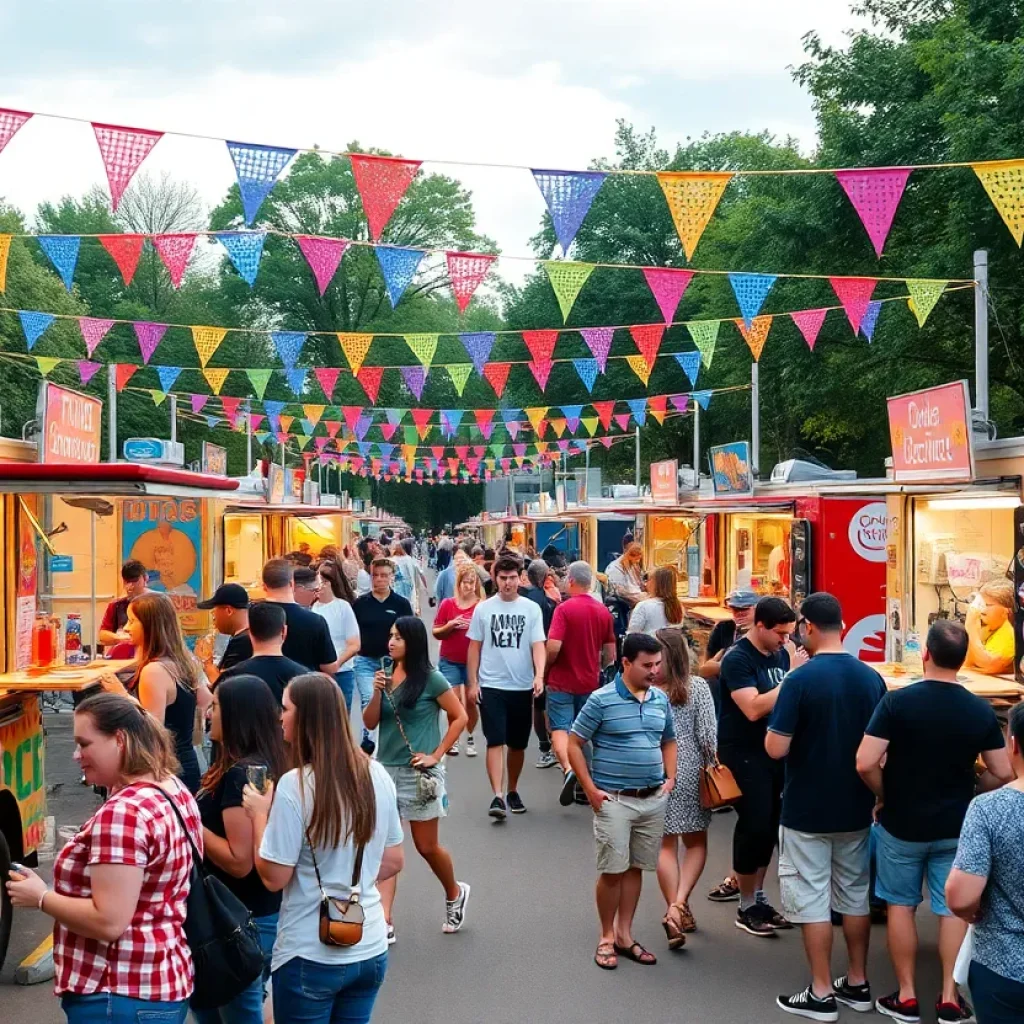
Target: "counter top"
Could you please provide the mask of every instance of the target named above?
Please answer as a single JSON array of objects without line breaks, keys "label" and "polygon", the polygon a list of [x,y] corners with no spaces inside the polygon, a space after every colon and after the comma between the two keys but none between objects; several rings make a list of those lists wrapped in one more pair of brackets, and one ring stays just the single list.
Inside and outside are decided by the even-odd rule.
[{"label": "counter top", "polygon": [[9,692],[60,691],[65,692],[80,692],[97,684],[105,674],[120,671],[133,665],[133,660],[101,660],[82,665],[57,666],[36,675],[23,670],[10,673],[0,674],[0,693]]},{"label": "counter top", "polygon": [[[971,669],[962,669],[958,674],[958,680],[970,691],[986,699],[1004,699],[1014,702],[1024,699],[1024,688],[1017,683],[1013,675],[986,675]],[[896,689],[904,687],[922,679],[920,671],[907,669],[900,671],[905,666],[897,666],[891,663],[872,666],[879,672],[889,689]]]},{"label": "counter top", "polygon": [[701,619],[714,624],[724,621],[732,620],[733,616],[731,610],[716,603],[713,599],[701,598],[680,598],[680,602],[688,616]]}]

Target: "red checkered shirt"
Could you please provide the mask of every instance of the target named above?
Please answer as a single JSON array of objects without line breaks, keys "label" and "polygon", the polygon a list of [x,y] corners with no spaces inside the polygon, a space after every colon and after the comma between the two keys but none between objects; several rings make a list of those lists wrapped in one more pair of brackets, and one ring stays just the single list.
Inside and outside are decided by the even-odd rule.
[{"label": "red checkered shirt", "polygon": [[[193,992],[193,964],[184,931],[192,852],[176,814],[152,783],[135,783],[113,794],[58,855],[54,868],[54,890],[64,897],[91,898],[90,864],[115,864],[142,867],[144,877],[132,922],[118,940],[109,943],[81,936],[58,922],[54,927],[55,993],[110,993],[148,1001],[181,1001]],[[203,850],[201,817],[194,798],[177,779],[172,779],[173,797],[199,850]]]}]

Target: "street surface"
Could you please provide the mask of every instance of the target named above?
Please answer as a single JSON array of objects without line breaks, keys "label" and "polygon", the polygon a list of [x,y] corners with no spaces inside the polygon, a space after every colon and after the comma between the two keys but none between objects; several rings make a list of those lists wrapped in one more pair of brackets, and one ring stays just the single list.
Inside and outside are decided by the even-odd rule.
[{"label": "street surface", "polygon": [[[703,895],[728,872],[733,815],[714,815],[708,865],[691,905],[700,929],[680,952],[668,953],[660,922],[664,909],[654,875],[647,876],[636,920],[635,937],[660,958],[651,968],[622,960],[616,972],[601,971],[591,962],[598,935],[593,898],[594,860],[589,807],[559,807],[560,772],[535,769],[536,749],[529,751],[520,790],[529,812],[496,825],[485,814],[490,799],[480,737],[481,757],[448,758],[450,814],[441,827],[441,839],[453,854],[458,877],[473,886],[463,931],[452,936],[441,933],[444,894],[409,840],[394,913],[398,942],[392,947],[387,976],[373,1020],[425,1024],[615,1024],[738,1024],[791,1019],[774,1006],[775,995],[804,988],[809,978],[797,930],[767,940],[749,936],[733,927],[736,904],[712,905]],[[26,988],[12,985],[14,968],[45,936],[49,919],[33,911],[16,910],[10,952],[0,979],[1,1024],[63,1024],[64,1017],[48,983]],[[97,805],[91,791],[80,786],[72,759],[71,714],[47,715],[47,775],[50,786],[61,786],[49,799],[58,827],[82,822]],[[927,1020],[938,988],[934,917],[924,908],[920,914],[919,994]],[[875,997],[893,989],[893,974],[886,955],[884,926],[873,928],[869,971]],[[844,970],[842,939],[836,929],[835,974]],[[841,1008],[841,1020],[865,1019],[850,1009]],[[776,879],[769,879],[769,895],[778,907]]]}]

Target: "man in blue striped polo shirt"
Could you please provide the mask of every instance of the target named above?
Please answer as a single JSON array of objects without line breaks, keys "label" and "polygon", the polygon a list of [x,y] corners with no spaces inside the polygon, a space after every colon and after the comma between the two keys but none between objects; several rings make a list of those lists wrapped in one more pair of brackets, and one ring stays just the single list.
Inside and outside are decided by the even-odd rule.
[{"label": "man in blue striped polo shirt", "polygon": [[[666,694],[653,686],[661,663],[661,649],[657,640],[647,634],[630,633],[622,645],[622,671],[613,682],[593,692],[574,721],[569,738],[569,762],[595,814],[594,825],[598,874],[596,900],[600,923],[600,939],[594,959],[598,966],[607,970],[616,968],[619,955],[646,966],[656,964],[656,957],[633,938],[632,923],[641,892],[643,870],[656,871],[668,796],[675,783],[676,745],[672,715]],[[588,769],[583,748],[588,740],[593,745],[592,763]]]}]

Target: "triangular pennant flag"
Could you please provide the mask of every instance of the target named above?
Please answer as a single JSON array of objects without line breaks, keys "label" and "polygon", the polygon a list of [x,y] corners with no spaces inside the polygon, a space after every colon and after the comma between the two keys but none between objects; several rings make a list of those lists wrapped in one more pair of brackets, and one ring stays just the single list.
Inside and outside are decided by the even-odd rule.
[{"label": "triangular pennant flag", "polygon": [[144,364],[148,363],[168,328],[168,325],[143,321],[133,323],[133,328],[137,339]]},{"label": "triangular pennant flag", "polygon": [[257,430],[260,426],[265,418],[264,414],[259,414],[249,413],[249,424],[252,430]]},{"label": "triangular pennant flag", "polygon": [[36,356],[35,359],[40,373],[43,377],[47,377],[52,370],[64,360],[58,357],[50,357]]},{"label": "triangular pennant flag", "polygon": [[[190,396],[190,403],[192,414],[199,414],[209,400],[209,396],[205,395],[194,394]],[[276,424],[277,414],[270,412],[270,405],[277,404],[283,408],[284,403],[274,403],[267,402],[265,405],[272,425]]]},{"label": "triangular pennant flag", "polygon": [[867,169],[836,171],[836,177],[858,214],[873,244],[876,254],[880,258],[898,206],[911,172],[911,168],[874,168]]},{"label": "triangular pennant flag", "polygon": [[526,408],[524,412],[534,431],[539,437],[542,433],[540,426],[543,421],[547,411],[546,407],[535,407],[531,408]]},{"label": "triangular pennant flag", "polygon": [[166,366],[160,366],[156,368],[160,384],[161,390],[165,393],[170,391],[182,371],[182,367]]},{"label": "triangular pennant flag", "polygon": [[219,395],[225,381],[230,371],[229,369],[204,369],[203,374],[207,382],[213,391],[215,395]]},{"label": "triangular pennant flag", "polygon": [[666,325],[672,323],[679,303],[693,276],[693,271],[655,267],[646,267],[643,272],[647,283],[662,313]]},{"label": "triangular pennant flag", "polygon": [[199,357],[201,365],[205,367],[225,337],[227,332],[226,328],[201,326],[192,326],[191,330],[195,347]]},{"label": "triangular pennant flag", "polygon": [[681,172],[659,172],[657,178],[664,194],[675,226],[688,260],[692,258],[696,246],[717,206],[722,194],[733,175],[729,173]]},{"label": "triangular pennant flag", "polygon": [[310,436],[304,435],[297,435],[296,439],[299,445],[300,451],[305,449],[309,444],[311,440]]},{"label": "triangular pennant flag", "polygon": [[425,250],[397,247],[378,247],[374,250],[381,269],[389,299],[393,308],[397,306],[402,296],[412,281],[419,265],[425,254]]},{"label": "triangular pennant flag", "polygon": [[389,423],[385,422],[378,425],[384,439],[390,441],[396,432],[398,428],[396,424]]},{"label": "triangular pennant flag", "polygon": [[[538,442],[535,445],[536,453],[539,455],[546,455],[549,445],[547,442]],[[546,421],[541,421],[543,426],[546,427]]]},{"label": "triangular pennant flag", "polygon": [[445,366],[457,393],[461,398],[472,369],[471,364],[449,364]]},{"label": "triangular pennant flag", "polygon": [[70,291],[73,283],[73,277],[79,254],[81,240],[80,236],[38,235],[37,240],[40,246],[53,265],[68,291]]},{"label": "triangular pennant flag", "polygon": [[510,370],[511,363],[503,362],[505,363],[487,363],[484,369],[483,375],[493,388],[498,398],[501,398],[507,382]]},{"label": "triangular pennant flag", "polygon": [[827,309],[813,309],[793,312],[789,315],[797,326],[812,352],[827,314]]},{"label": "triangular pennant flag", "polygon": [[548,276],[563,316],[563,320],[566,321],[581,290],[595,268],[593,264],[564,261],[546,261],[542,264]]},{"label": "triangular pennant flag", "polygon": [[494,410],[484,409],[477,409],[473,411],[478,428],[486,439],[490,440],[494,425],[493,422]]},{"label": "triangular pennant flag", "polygon": [[755,317],[749,326],[745,324],[743,320],[739,319],[733,320],[749,348],[755,361],[758,361],[765,344],[772,322],[772,315]]},{"label": "triangular pennant flag", "polygon": [[920,328],[922,327],[944,291],[949,282],[930,280],[909,279],[905,282],[910,295],[908,302],[909,307],[917,319]]},{"label": "triangular pennant flag", "polygon": [[485,366],[492,350],[496,336],[494,332],[462,333],[459,336],[478,374],[483,375]]},{"label": "triangular pennant flag", "polygon": [[460,409],[454,410],[441,410],[442,419],[447,423],[447,432],[450,436],[455,434],[460,426],[464,411]]},{"label": "triangular pennant flag", "polygon": [[6,291],[6,277],[8,262],[10,248],[13,236],[9,234],[0,234],[0,292]]},{"label": "triangular pennant flag", "polygon": [[243,399],[239,397],[231,397],[225,396],[221,398],[221,404],[229,424],[232,429],[236,429],[238,413]]},{"label": "triangular pennant flag", "polygon": [[659,425],[663,424],[667,411],[667,396],[662,395],[654,397],[648,399],[647,404],[648,411],[655,419]]},{"label": "triangular pennant flag", "polygon": [[559,417],[553,417],[550,421],[551,426],[557,437],[562,437],[566,431],[567,425],[566,419]]},{"label": "triangular pennant flag", "polygon": [[542,362],[546,360],[550,360],[553,356],[559,332],[554,330],[538,330],[534,331],[523,331],[521,336],[533,359]]},{"label": "triangular pennant flag", "polygon": [[349,244],[348,240],[304,235],[295,236],[295,241],[306,260],[315,278],[321,297],[333,278]]},{"label": "triangular pennant flag", "polygon": [[486,276],[496,256],[487,254],[467,253],[448,251],[446,254],[447,268],[454,296],[460,313],[464,312],[477,288]]},{"label": "triangular pennant flag", "polygon": [[728,276],[738,303],[741,315],[747,328],[751,326],[754,318],[760,311],[766,297],[776,280],[776,276],[764,274],[730,273]]},{"label": "triangular pennant flag", "polygon": [[54,314],[31,311],[19,311],[18,315],[26,340],[27,347],[30,352],[38,340],[46,331],[56,318]]},{"label": "triangular pennant flag", "polygon": [[154,405],[158,407],[163,404],[167,396],[165,392],[157,389],[150,389],[149,392],[154,403]]},{"label": "triangular pennant flag", "polygon": [[116,211],[122,196],[136,171],[155,145],[163,136],[162,132],[104,124],[93,122],[92,125],[110,186],[112,207]]},{"label": "triangular pennant flag", "polygon": [[680,413],[685,413],[687,410],[689,402],[689,396],[685,395],[671,395],[669,399],[674,409]]},{"label": "triangular pennant flag", "polygon": [[606,449],[610,449],[614,439],[609,436],[603,436],[597,439],[603,444]]},{"label": "triangular pennant flag", "polygon": [[282,415],[278,417],[280,426],[283,431],[288,431],[294,421],[294,417],[289,415]]},{"label": "triangular pennant flag", "polygon": [[646,398],[635,399],[627,400],[627,403],[636,422],[641,427],[645,425],[646,419],[647,402]]},{"label": "triangular pennant flag", "polygon": [[683,371],[689,380],[691,386],[696,386],[697,382],[701,358],[700,352],[696,350],[685,351],[674,353],[675,358]]},{"label": "triangular pennant flag", "polygon": [[0,108],[0,153],[11,139],[26,122],[32,117],[32,113]]},{"label": "triangular pennant flag", "polygon": [[329,438],[335,438],[340,430],[342,424],[338,421],[324,421],[324,425]]},{"label": "triangular pennant flag", "polygon": [[700,352],[702,361],[706,369],[710,368],[715,349],[720,326],[720,321],[700,321],[687,323],[687,328],[694,343]]},{"label": "triangular pennant flag", "polygon": [[444,458],[445,448],[444,446],[433,446],[431,449],[432,456],[435,461],[440,462]]},{"label": "triangular pennant flag", "polygon": [[252,287],[255,281],[266,237],[266,231],[254,232],[217,232],[214,237],[222,244],[241,278]]},{"label": "triangular pennant flag", "polygon": [[855,334],[859,332],[861,320],[866,312],[871,297],[877,284],[877,279],[867,278],[843,278],[836,277],[830,278],[830,282],[847,315]]},{"label": "triangular pennant flag", "polygon": [[329,401],[333,399],[333,395],[337,382],[340,370],[336,368],[321,368],[314,369],[314,374],[325,396]]},{"label": "triangular pennant flag", "polygon": [[597,361],[601,373],[605,373],[607,360],[614,336],[614,328],[607,327],[581,329],[580,333]]},{"label": "triangular pennant flag", "polygon": [[308,419],[312,427],[315,427],[319,422],[327,406],[316,404],[304,404],[303,407],[304,416]]},{"label": "triangular pennant flag", "polygon": [[342,351],[346,358],[353,374],[357,373],[368,354],[373,338],[373,334],[349,333],[339,332],[337,335]]},{"label": "triangular pennant flag", "polygon": [[520,418],[521,410],[509,408],[505,408],[501,410],[501,415],[503,422],[507,425],[511,422],[516,421]]},{"label": "triangular pennant flag", "polygon": [[284,374],[289,387],[295,396],[299,397],[303,394],[305,387],[306,369],[302,368],[292,368],[294,369],[284,370]]},{"label": "triangular pennant flag", "polygon": [[1019,246],[1024,238],[1024,160],[981,162],[971,165],[1001,217]]},{"label": "triangular pennant flag", "polygon": [[121,392],[139,367],[135,365],[125,364],[115,364],[115,388],[117,392]]},{"label": "triangular pennant flag", "polygon": [[624,414],[616,414],[613,418],[620,430],[625,431],[629,428],[630,413]]},{"label": "triangular pennant flag", "polygon": [[[433,414],[433,410],[427,409],[412,409],[410,413],[415,424],[418,436],[420,440],[424,439],[430,431],[430,420]],[[420,368],[412,367],[407,369],[417,370]]]},{"label": "triangular pennant flag", "polygon": [[80,379],[82,386],[87,385],[101,368],[103,364],[87,360],[78,360],[77,365]]},{"label": "triangular pennant flag", "polygon": [[616,403],[613,399],[608,401],[594,402],[592,405],[600,420],[601,424],[605,429],[609,429],[611,424],[613,411]]},{"label": "triangular pennant flag", "polygon": [[578,358],[573,360],[573,364],[581,380],[587,388],[588,394],[592,392],[596,378],[599,372],[599,367],[597,359],[591,358]]},{"label": "triangular pennant flag", "polygon": [[378,448],[382,457],[387,460],[390,460],[392,454],[395,448],[395,444],[379,443]]},{"label": "triangular pennant flag", "polygon": [[712,395],[712,390],[705,390],[693,392],[692,397],[700,406],[705,411],[708,409]]},{"label": "triangular pennant flag", "polygon": [[306,332],[295,332],[271,331],[271,337],[278,355],[286,369],[293,369],[296,364],[307,337]]},{"label": "triangular pennant flag", "polygon": [[881,300],[872,300],[868,305],[867,309],[863,318],[862,318],[860,331],[870,343],[873,339],[873,335],[880,313],[882,306]]},{"label": "triangular pennant flag", "polygon": [[245,372],[252,385],[258,399],[263,400],[268,385],[272,375],[273,371],[269,369],[247,369]]},{"label": "triangular pennant flag", "polygon": [[401,424],[405,414],[409,410],[391,408],[387,408],[385,413],[388,423],[396,426]]},{"label": "triangular pennant flag", "polygon": [[567,252],[589,210],[594,198],[602,186],[607,175],[602,172],[591,171],[587,172],[543,169],[533,169],[532,173],[550,213],[556,236],[564,254]]},{"label": "triangular pennant flag", "polygon": [[560,407],[565,416],[568,429],[571,433],[575,433],[578,428],[581,415],[583,409],[583,405],[564,405]]},{"label": "triangular pennant flag", "polygon": [[79,317],[78,322],[87,350],[87,354],[91,357],[95,350],[112,327],[115,322],[111,319],[106,319],[86,317]]},{"label": "triangular pennant flag", "polygon": [[264,431],[255,434],[254,436],[259,444],[264,444],[271,439],[272,435],[268,431]]},{"label": "triangular pennant flag", "polygon": [[582,423],[589,436],[593,437],[599,421],[597,417],[582,417]]},{"label": "triangular pennant flag", "polygon": [[649,367],[653,368],[664,332],[664,327],[660,325],[641,325],[630,327],[630,333],[638,349],[647,362]]},{"label": "triangular pennant flag", "polygon": [[181,234],[164,234],[152,236],[151,241],[169,274],[173,286],[176,290],[180,285],[190,256],[193,250],[197,236],[193,234]]},{"label": "triangular pennant flag", "polygon": [[414,395],[417,400],[421,400],[427,374],[427,369],[423,366],[402,366],[401,373],[406,386]]},{"label": "triangular pennant flag", "polygon": [[98,240],[114,261],[120,272],[126,287],[130,285],[136,271],[146,237],[139,234],[122,234],[118,235],[98,235]]},{"label": "triangular pennant flag", "polygon": [[557,445],[558,449],[562,452],[567,452],[569,447],[569,443],[570,443],[568,439],[561,439],[557,441]]},{"label": "triangular pennant flag", "polygon": [[363,366],[355,376],[366,394],[371,404],[376,404],[377,399],[384,371],[384,367],[377,367]]},{"label": "triangular pennant flag", "polygon": [[406,464],[407,468],[411,469],[415,463],[417,450],[416,445],[410,444],[402,444],[402,457]]},{"label": "triangular pennant flag", "polygon": [[280,173],[295,154],[295,149],[227,141],[227,147],[235,168],[246,225],[251,225],[264,201],[274,186]]},{"label": "triangular pennant flag", "polygon": [[553,366],[553,361],[550,359],[542,360],[531,360],[528,365],[541,391],[545,390],[549,376]]},{"label": "triangular pennant flag", "polygon": [[318,453],[322,454],[326,448],[330,443],[330,438],[321,436],[314,437],[315,446]]},{"label": "triangular pennant flag", "polygon": [[513,441],[517,438],[521,425],[518,420],[505,421],[506,429]]},{"label": "triangular pennant flag", "polygon": [[631,355],[626,357],[626,362],[633,371],[646,386],[649,380],[651,372],[651,364],[647,362],[646,358],[641,355]]},{"label": "triangular pennant flag", "polygon": [[349,156],[356,187],[360,195],[372,239],[378,241],[394,211],[417,174],[421,162],[394,158],[361,154]]},{"label": "triangular pennant flag", "polygon": [[436,350],[439,336],[438,334],[408,334],[403,336],[411,350],[423,367],[429,368]]}]

